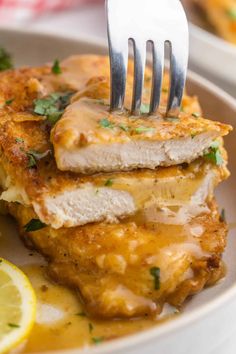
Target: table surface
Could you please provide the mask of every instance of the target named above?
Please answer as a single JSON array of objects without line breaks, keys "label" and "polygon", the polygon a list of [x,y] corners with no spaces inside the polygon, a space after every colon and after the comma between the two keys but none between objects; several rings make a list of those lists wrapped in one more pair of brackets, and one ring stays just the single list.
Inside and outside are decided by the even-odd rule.
[{"label": "table surface", "polygon": [[[30,29],[65,35],[69,35],[74,38],[79,37],[83,37],[96,39],[100,42],[102,41],[107,42],[106,35],[106,25],[104,7],[100,5],[87,5],[61,13],[45,15],[31,22],[17,24],[3,27],[17,27]],[[229,339],[223,343],[211,353],[200,353],[203,354],[236,354],[236,328],[234,333]],[[214,81],[217,85],[233,94],[232,88],[228,88],[227,84],[216,79],[208,76],[208,79]],[[192,67],[191,62],[189,67]],[[236,94],[236,88],[235,90],[235,96]]]}]

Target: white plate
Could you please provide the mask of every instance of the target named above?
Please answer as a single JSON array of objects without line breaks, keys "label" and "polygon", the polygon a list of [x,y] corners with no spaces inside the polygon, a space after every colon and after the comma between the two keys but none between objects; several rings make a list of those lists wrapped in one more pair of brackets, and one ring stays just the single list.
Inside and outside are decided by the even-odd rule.
[{"label": "white plate", "polygon": [[[182,314],[173,320],[143,332],[84,350],[89,353],[138,354],[145,353],[154,354],[207,354],[211,352],[231,334],[236,326],[236,259],[235,255],[236,243],[235,230],[231,229],[229,236],[228,246],[224,256],[228,269],[226,278],[217,285],[202,292],[187,303]],[[62,58],[68,55],[78,53],[106,53],[107,49],[95,43],[79,40],[40,34],[6,30],[0,32],[0,43],[10,50],[13,54],[18,65],[32,65],[44,63],[58,57]],[[213,85],[193,73],[189,73],[188,82],[188,90],[190,94],[198,94],[206,116],[235,125],[236,113],[236,102],[229,96]],[[236,189],[236,129],[226,140],[226,144],[230,157],[230,168],[232,172],[231,178],[218,189],[218,196],[219,204],[225,208],[228,221],[232,223],[236,221],[235,193]],[[6,249],[2,255],[21,265],[26,262],[26,253],[17,240],[17,246]],[[65,350],[56,353],[79,354],[79,349]],[[11,225],[12,234],[16,233],[14,225]]]}]

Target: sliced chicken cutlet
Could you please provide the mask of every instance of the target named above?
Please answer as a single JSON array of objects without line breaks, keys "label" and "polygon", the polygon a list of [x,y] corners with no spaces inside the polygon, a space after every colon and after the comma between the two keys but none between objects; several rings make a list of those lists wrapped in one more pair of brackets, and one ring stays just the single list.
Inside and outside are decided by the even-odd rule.
[{"label": "sliced chicken cutlet", "polygon": [[[127,174],[117,173],[106,175],[85,176],[59,171],[56,165],[50,140],[50,131],[53,124],[48,117],[37,114],[33,111],[35,107],[35,101],[43,92],[49,94],[50,90],[67,90],[48,95],[39,102],[48,103],[47,98],[59,100],[63,105],[71,99],[77,102],[78,96],[91,93],[98,88],[108,94],[109,88],[107,79],[94,78],[90,80],[87,86],[73,97],[70,90],[75,89],[67,75],[69,70],[74,71],[74,64],[77,68],[77,79],[80,65],[74,63],[81,63],[81,72],[86,73],[85,67],[86,57],[67,59],[67,66],[63,64],[64,75],[55,77],[50,71],[49,67],[34,69],[24,69],[6,72],[0,75],[0,101],[14,99],[9,105],[2,103],[0,114],[0,141],[1,151],[0,158],[1,170],[0,177],[3,190],[1,199],[11,202],[18,202],[28,206],[32,206],[42,222],[49,224],[54,228],[69,227],[85,224],[89,222],[108,221],[113,222],[120,218],[136,213],[140,208],[165,199],[171,200],[165,196],[172,195],[176,188],[175,177],[179,187],[183,180],[189,185],[189,197],[203,191],[202,201],[211,192],[214,186],[227,176],[224,162],[221,167],[212,166],[211,163],[205,164],[201,161],[184,170],[181,166],[168,170],[142,171],[135,171]],[[184,97],[184,110],[190,110],[199,108],[196,98]],[[105,58],[95,57],[87,57],[87,62],[98,69],[103,66]],[[141,195],[140,191],[145,184],[147,191],[144,199]],[[85,84],[85,78],[77,84],[81,87]],[[72,59],[72,70],[69,64]],[[98,84],[101,80],[104,86]],[[203,164],[203,168],[199,167]]]},{"label": "sliced chicken cutlet", "polygon": [[106,82],[102,81],[97,83],[97,87],[93,85],[74,96],[70,105],[66,109],[62,117],[56,124],[51,132],[51,138],[54,148],[57,167],[61,170],[87,174],[98,172],[126,171],[138,168],[145,168],[154,169],[159,166],[169,166],[193,161],[204,154],[210,147],[215,139],[221,136],[227,135],[231,127],[227,125],[202,118],[195,113],[181,112],[179,118],[166,118],[162,115],[158,116],[132,116],[127,109],[123,114],[109,112],[109,90]]},{"label": "sliced chicken cutlet", "polygon": [[[14,114],[11,120],[2,125],[0,137],[1,152],[0,157],[0,180],[3,191],[0,198],[9,202],[17,202],[32,207],[41,221],[55,228],[76,226],[91,222],[104,221],[114,222],[125,217],[136,213],[139,209],[149,207],[155,204],[160,206],[179,205],[187,202],[192,205],[203,204],[208,197],[212,195],[215,186],[229,175],[226,166],[227,158],[222,148],[218,147],[216,152],[209,153],[203,158],[188,164],[153,170],[140,170],[128,172],[120,172],[105,174],[97,174],[92,176],[78,175],[59,171],[56,166],[51,148],[47,138],[47,132],[41,122],[28,122],[14,123]],[[220,161],[210,160],[218,152]]]},{"label": "sliced chicken cutlet", "polygon": [[215,203],[211,201],[207,206],[208,210],[192,217],[189,222],[181,225],[172,223],[170,217],[169,224],[153,222],[143,215],[126,220],[119,224],[111,224],[97,223],[69,229],[63,228],[56,230],[46,227],[36,231],[26,232],[25,224],[29,226],[37,216],[32,209],[13,203],[9,204],[10,213],[15,217],[20,226],[20,232],[26,242],[35,248],[46,257],[49,262],[49,273],[54,280],[78,290],[90,315],[110,318],[148,316],[157,316],[161,311],[164,303],[180,306],[188,296],[195,294],[201,290],[204,286],[213,284],[224,275],[224,271],[221,256],[225,246],[227,229],[225,223],[220,219]]}]

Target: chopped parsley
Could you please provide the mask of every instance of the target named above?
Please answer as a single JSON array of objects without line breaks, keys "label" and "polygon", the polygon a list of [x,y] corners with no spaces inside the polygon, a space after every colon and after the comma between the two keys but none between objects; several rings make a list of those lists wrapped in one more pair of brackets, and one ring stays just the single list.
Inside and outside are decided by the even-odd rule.
[{"label": "chopped parsley", "polygon": [[226,12],[226,13],[231,20],[235,20],[236,22],[236,8],[230,8],[232,9],[228,9]]},{"label": "chopped parsley", "polygon": [[50,152],[50,150],[48,150],[42,153],[34,150],[29,150],[26,154],[28,158],[28,163],[27,167],[30,168],[32,168],[37,166],[37,160],[39,160],[43,158],[49,154]]},{"label": "chopped parsley", "polygon": [[89,329],[90,334],[92,332],[94,328],[92,323],[89,323],[88,325]]},{"label": "chopped parsley", "polygon": [[147,132],[153,132],[154,130],[155,129],[151,127],[147,127],[142,126],[135,128],[134,131],[139,134]]},{"label": "chopped parsley", "polygon": [[30,232],[39,230],[47,226],[46,224],[42,222],[38,219],[31,219],[25,226],[24,224],[24,228],[26,232]]},{"label": "chopped parsley", "polygon": [[143,104],[142,102],[140,109],[141,114],[148,114],[150,110],[150,105],[148,104]]},{"label": "chopped parsley", "polygon": [[194,139],[194,138],[197,134],[196,133],[192,133],[191,136],[192,139]]},{"label": "chopped parsley", "polygon": [[220,165],[222,165],[223,161],[223,160],[219,146],[219,142],[217,141],[215,141],[210,147],[208,152],[204,154],[204,158],[210,161],[219,166]]},{"label": "chopped parsley", "polygon": [[12,69],[13,67],[12,59],[11,56],[4,48],[0,47],[0,71],[3,71],[8,69]]},{"label": "chopped parsley", "polygon": [[53,73],[57,75],[61,74],[62,72],[59,61],[58,59],[55,59],[51,70],[52,72]]},{"label": "chopped parsley", "polygon": [[192,115],[193,117],[198,118],[200,117],[200,113],[196,112],[193,112]]},{"label": "chopped parsley", "polygon": [[129,127],[123,124],[121,124],[120,123],[119,128],[126,132],[129,131]]},{"label": "chopped parsley", "polygon": [[226,216],[225,209],[222,209],[220,216],[220,222],[225,222],[226,220]]},{"label": "chopped parsley", "polygon": [[8,323],[8,326],[12,328],[19,328],[21,327],[17,324],[13,323]]},{"label": "chopped parsley", "polygon": [[99,121],[99,125],[104,128],[113,128],[114,126],[114,124],[106,118],[104,118]]},{"label": "chopped parsley", "polygon": [[76,316],[85,317],[87,317],[86,313],[84,312],[80,312],[76,314]]},{"label": "chopped parsley", "polygon": [[41,99],[38,99],[34,100],[34,110],[33,108],[34,113],[38,114],[39,115],[46,116],[49,123],[53,125],[60,119],[66,107],[70,102],[70,99],[73,94],[74,93],[70,91],[68,92],[63,93],[57,92],[53,93],[46,97]]},{"label": "chopped parsley", "polygon": [[10,105],[14,100],[14,98],[10,99],[9,99],[5,101],[5,105]]},{"label": "chopped parsley", "polygon": [[167,117],[166,120],[170,122],[175,122],[179,121],[179,118],[177,117]]},{"label": "chopped parsley", "polygon": [[106,180],[107,181],[103,184],[106,186],[112,186],[113,184],[113,180],[111,179],[110,179]]},{"label": "chopped parsley", "polygon": [[98,344],[99,344],[104,341],[104,337],[92,337],[92,339],[93,343],[97,345]]},{"label": "chopped parsley", "polygon": [[160,268],[158,267],[152,267],[150,270],[150,274],[154,279],[154,288],[155,290],[159,290],[160,288]]},{"label": "chopped parsley", "polygon": [[162,88],[162,92],[167,93],[168,91],[168,89],[166,88]]},{"label": "chopped parsley", "polygon": [[26,153],[26,154],[28,158],[28,162],[27,166],[28,168],[32,168],[37,166],[37,163],[35,158],[32,154],[28,153]]},{"label": "chopped parsley", "polygon": [[22,143],[25,141],[21,138],[17,138],[19,137],[15,138],[15,142],[18,143]]}]

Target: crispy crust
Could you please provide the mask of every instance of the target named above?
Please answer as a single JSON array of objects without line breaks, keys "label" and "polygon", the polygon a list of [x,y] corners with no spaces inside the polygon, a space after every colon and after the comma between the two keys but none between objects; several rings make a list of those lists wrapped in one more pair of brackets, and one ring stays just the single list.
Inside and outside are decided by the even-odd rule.
[{"label": "crispy crust", "polygon": [[[34,232],[26,233],[23,226],[31,219],[35,217],[33,210],[16,204],[9,204],[9,212],[19,221],[20,233],[27,243],[35,248],[46,257],[49,262],[49,274],[55,280],[79,291],[85,304],[87,310],[92,316],[107,317],[133,317],[147,315],[153,316],[161,312],[162,307],[165,302],[178,306],[182,305],[186,298],[202,290],[204,286],[214,283],[224,275],[221,255],[225,248],[227,229],[226,224],[220,221],[215,202],[209,202],[211,213],[203,214],[194,218],[187,226],[157,225],[148,224],[139,219],[133,219],[127,220],[120,224],[90,224],[82,227],[54,230],[50,226]],[[150,270],[153,266],[161,268],[160,289],[155,290]],[[196,229],[196,225],[202,227],[203,233],[198,236],[191,234],[192,227]]]}]

